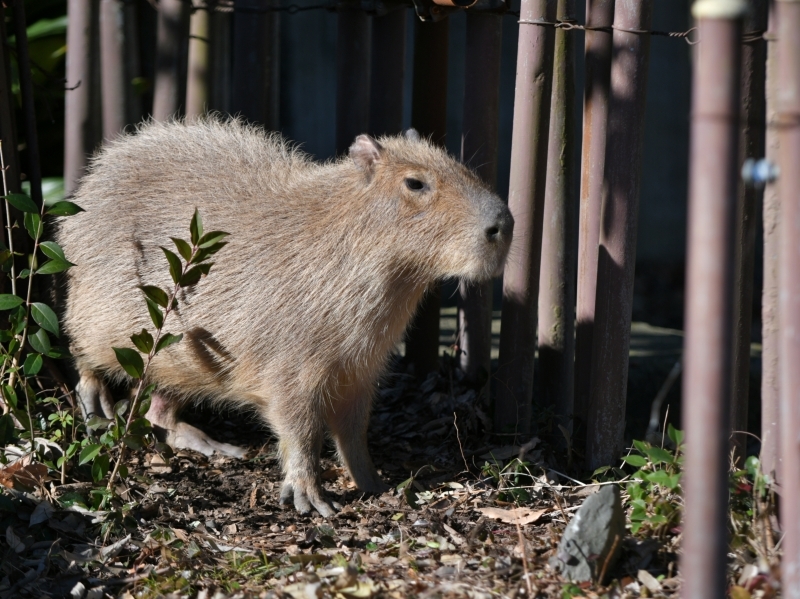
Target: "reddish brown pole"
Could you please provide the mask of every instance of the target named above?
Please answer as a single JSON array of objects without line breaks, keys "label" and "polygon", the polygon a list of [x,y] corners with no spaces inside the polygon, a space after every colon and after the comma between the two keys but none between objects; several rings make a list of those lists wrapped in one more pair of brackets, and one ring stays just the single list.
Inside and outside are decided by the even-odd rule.
[{"label": "reddish brown pole", "polygon": [[787,599],[800,599],[800,34],[800,3],[796,0],[777,0],[778,47],[777,84],[777,117],[780,176],[778,184],[780,206],[779,253],[779,281],[780,301],[779,305],[780,391],[780,446],[782,457],[781,470],[782,484],[781,521],[784,534],[781,584]]},{"label": "reddish brown pole", "polygon": [[[577,204],[573,187],[574,149],[573,111],[574,105],[574,48],[575,38],[569,31],[557,30],[555,40],[555,46],[546,189],[538,306],[538,343],[541,401],[543,405],[553,407],[557,425],[572,429],[574,370],[575,277],[577,258],[576,220]],[[558,0],[558,20],[568,22],[575,19],[575,0]],[[553,433],[560,442],[566,441],[557,428]]]},{"label": "reddish brown pole", "polygon": [[356,136],[367,131],[369,116],[371,25],[369,16],[361,9],[359,3],[347,2],[339,5],[337,43],[337,85],[336,108],[337,119],[336,136],[336,150],[338,155],[346,153]]},{"label": "reddish brown pole", "polygon": [[182,0],[160,0],[158,7],[158,22],[155,81],[153,107],[153,118],[161,122],[179,114],[184,105],[185,91],[185,50],[188,40],[189,3]]},{"label": "reddish brown pole", "polygon": [[202,116],[208,110],[209,96],[209,81],[210,71],[209,67],[210,53],[210,11],[214,9],[210,1],[195,4],[190,19],[190,28],[187,75],[186,104],[186,118],[196,118]]},{"label": "reddish brown pole", "polygon": [[590,470],[613,462],[622,448],[625,415],[638,213],[647,75],[650,41],[649,36],[630,32],[650,29],[652,14],[652,0],[617,0],[615,8],[610,98],[598,258],[590,400],[587,419],[586,460]]},{"label": "reddish brown pole", "polygon": [[538,292],[549,130],[554,40],[554,30],[550,27],[535,24],[541,21],[552,22],[556,17],[557,2],[553,0],[522,0],[520,17],[509,195],[509,206],[515,221],[514,235],[503,278],[503,305],[494,422],[495,432],[499,434],[525,435],[530,432],[533,383],[533,368],[536,346],[537,317],[536,313]]},{"label": "reddish brown pole", "polygon": [[[465,88],[461,151],[461,158],[464,163],[473,168],[483,181],[492,188],[496,186],[499,107],[499,86],[502,28],[502,15],[483,13],[467,13],[465,66]],[[479,384],[488,382],[491,368],[492,282],[480,284],[462,282],[459,284],[458,313],[460,364],[468,381]]]},{"label": "reddish brown pole", "polygon": [[[448,39],[449,19],[436,22],[422,22],[415,19],[414,58],[412,107],[412,126],[435,143],[444,146],[446,140],[447,106]],[[438,367],[438,358],[440,323],[440,300],[441,292],[439,284],[434,284],[429,289],[407,331],[406,338],[406,357],[413,364],[418,377],[423,377]]]},{"label": "reddish brown pole", "polygon": [[94,3],[90,0],[68,0],[66,73],[65,110],[64,188],[67,195],[73,194],[79,180],[83,176],[88,158],[94,150],[95,142],[95,133],[93,124],[94,112],[91,104],[92,94],[91,41],[93,10]]},{"label": "reddish brown pole", "polygon": [[[733,395],[731,406],[731,427],[734,432],[731,441],[736,461],[740,463],[746,458],[748,418],[753,289],[754,283],[755,236],[758,219],[756,211],[761,201],[763,186],[746,185],[740,179],[737,212],[735,290],[734,318],[735,322],[734,348]],[[766,42],[760,34],[766,30],[768,23],[768,0],[752,0],[751,9],[745,19],[743,28],[745,40],[742,51],[742,123],[739,165],[743,164],[747,159],[761,159],[765,154],[765,103]]]},{"label": "reddish brown pole", "polygon": [[[586,30],[585,35],[585,76],[579,230],[575,346],[575,388],[574,411],[578,437],[585,437],[591,385],[591,365],[597,279],[597,269],[608,116],[609,92],[612,49],[612,32]],[[609,27],[613,24],[614,12],[614,0],[586,0],[586,24],[591,27]]]},{"label": "reddish brown pole", "polygon": [[405,62],[407,9],[401,8],[384,15],[374,17],[372,25],[372,59],[370,85],[369,131],[374,135],[395,134],[401,132],[403,119],[403,88],[405,77]]},{"label": "reddish brown pole", "polygon": [[682,597],[689,599],[721,599],[726,596],[727,510],[728,482],[727,478],[730,416],[729,407],[733,378],[733,346],[734,270],[737,193],[740,167],[738,163],[742,19],[747,7],[746,0],[697,0],[693,8],[702,41],[698,48],[693,81],[691,148],[688,220],[686,322],[683,387],[683,419],[687,448],[684,477],[685,509],[683,528],[684,547],[681,564],[683,579]]},{"label": "reddish brown pole", "polygon": [[[778,284],[778,232],[780,220],[780,205],[778,197],[778,184],[770,181],[765,188],[763,204],[763,231],[764,237],[762,315],[762,357],[761,416],[762,423],[760,460],[763,472],[780,481],[779,438],[779,340],[778,305],[779,301]],[[766,159],[773,164],[778,161],[778,137],[776,128],[777,62],[776,51],[777,24],[775,6],[771,3],[769,19],[767,70],[767,123],[774,125],[767,128]]]},{"label": "reddish brown pole", "polygon": [[126,100],[128,81],[126,75],[126,53],[124,15],[124,2],[120,0],[100,0],[100,50],[103,136],[106,140],[115,138],[124,128],[127,123],[127,109]]},{"label": "reddish brown pole", "polygon": [[233,21],[232,112],[243,116],[249,121],[264,125],[268,128],[274,129],[278,127],[279,98],[278,93],[279,73],[278,69],[279,49],[279,17],[277,13],[262,11],[273,4],[267,0],[235,0]]}]

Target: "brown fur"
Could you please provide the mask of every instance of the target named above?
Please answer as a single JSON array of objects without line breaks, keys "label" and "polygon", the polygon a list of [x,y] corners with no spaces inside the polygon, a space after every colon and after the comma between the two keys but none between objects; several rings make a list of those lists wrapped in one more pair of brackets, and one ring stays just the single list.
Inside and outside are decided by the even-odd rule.
[{"label": "brown fur", "polygon": [[[257,409],[279,436],[285,478],[282,501],[292,499],[301,512],[315,507],[325,516],[332,512],[322,496],[317,471],[325,424],[331,430],[341,458],[359,488],[369,491],[384,489],[366,450],[366,431],[373,392],[393,347],[400,339],[428,284],[447,276],[483,281],[500,271],[510,243],[512,219],[505,205],[469,170],[412,131],[405,136],[374,139],[359,135],[346,158],[318,164],[277,136],[237,122],[211,119],[193,123],[150,123],[110,144],[96,157],[73,200],[87,211],[60,223],[58,240],[75,266],[68,273],[68,294],[64,323],[81,377],[79,388],[86,411],[105,411],[109,401],[102,379],[127,379],[110,348],[130,345],[130,334],[152,326],[138,285],[171,286],[167,266],[159,245],[170,245],[169,236],[186,238],[192,212],[198,208],[207,229],[230,232],[229,245],[216,254],[211,275],[180,295],[180,309],[167,323],[168,331],[185,333],[184,340],[158,355],[149,372],[159,389],[150,415],[175,443],[178,406],[191,397],[231,402]],[[407,187],[408,177],[425,183],[420,192]],[[498,233],[490,239],[485,231],[492,226]]]}]

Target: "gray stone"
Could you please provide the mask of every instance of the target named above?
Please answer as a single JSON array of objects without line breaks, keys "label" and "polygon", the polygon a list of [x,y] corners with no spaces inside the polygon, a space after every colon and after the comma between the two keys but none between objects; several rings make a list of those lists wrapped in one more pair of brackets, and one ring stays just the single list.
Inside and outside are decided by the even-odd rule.
[{"label": "gray stone", "polygon": [[568,579],[576,582],[592,580],[600,575],[604,567],[609,571],[617,559],[625,532],[625,518],[621,503],[618,485],[606,485],[599,492],[587,498],[567,526],[558,547],[557,554],[550,559],[550,565]]}]

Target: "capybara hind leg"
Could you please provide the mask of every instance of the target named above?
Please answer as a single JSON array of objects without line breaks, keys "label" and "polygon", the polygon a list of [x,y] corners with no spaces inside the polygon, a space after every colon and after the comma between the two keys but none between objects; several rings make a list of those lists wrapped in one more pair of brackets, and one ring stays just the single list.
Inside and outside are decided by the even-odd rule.
[{"label": "capybara hind leg", "polygon": [[280,503],[284,505],[291,503],[300,514],[308,514],[315,508],[323,518],[334,515],[334,510],[325,498],[320,481],[320,456],[324,435],[320,418],[309,405],[310,402],[300,402],[294,405],[294,410],[282,410],[276,406],[268,415],[268,419],[279,438],[279,452],[284,473],[284,480],[280,495]]},{"label": "capybara hind leg", "polygon": [[151,404],[146,416],[151,423],[158,438],[175,449],[190,449],[209,456],[216,452],[220,454],[232,457],[243,458],[247,453],[245,449],[232,445],[215,441],[199,429],[179,419],[178,414],[180,404],[174,401],[167,395],[154,392],[151,400]]},{"label": "capybara hind leg", "polygon": [[335,441],[340,459],[349,472],[358,488],[367,492],[382,493],[390,488],[382,481],[373,464],[367,446],[367,430],[369,419],[370,406],[369,395],[365,394],[357,397],[341,399],[328,409],[327,422]]},{"label": "capybara hind leg", "polygon": [[75,389],[84,420],[88,420],[93,415],[103,416],[107,418],[114,418],[113,405],[113,401],[107,386],[104,381],[93,372],[89,370],[80,370],[80,379]]}]

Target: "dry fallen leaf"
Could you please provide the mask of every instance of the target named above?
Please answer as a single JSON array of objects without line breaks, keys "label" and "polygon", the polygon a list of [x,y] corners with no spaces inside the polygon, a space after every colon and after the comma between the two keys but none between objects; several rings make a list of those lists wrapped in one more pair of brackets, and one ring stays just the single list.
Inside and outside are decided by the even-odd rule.
[{"label": "dry fallen leaf", "polygon": [[20,553],[25,550],[25,544],[21,540],[14,532],[12,526],[8,526],[6,532],[6,540],[11,549],[13,549],[16,553]]},{"label": "dry fallen leaf", "polygon": [[16,488],[24,490],[31,490],[39,486],[52,479],[47,474],[48,469],[45,465],[37,463],[30,463],[30,457],[19,460],[0,470],[0,484],[9,488]]},{"label": "dry fallen leaf", "polygon": [[510,509],[505,509],[490,507],[478,508],[477,510],[485,516],[511,524],[518,524],[523,525],[535,522],[543,515],[551,511],[550,509],[532,510],[528,508],[521,507]]}]

